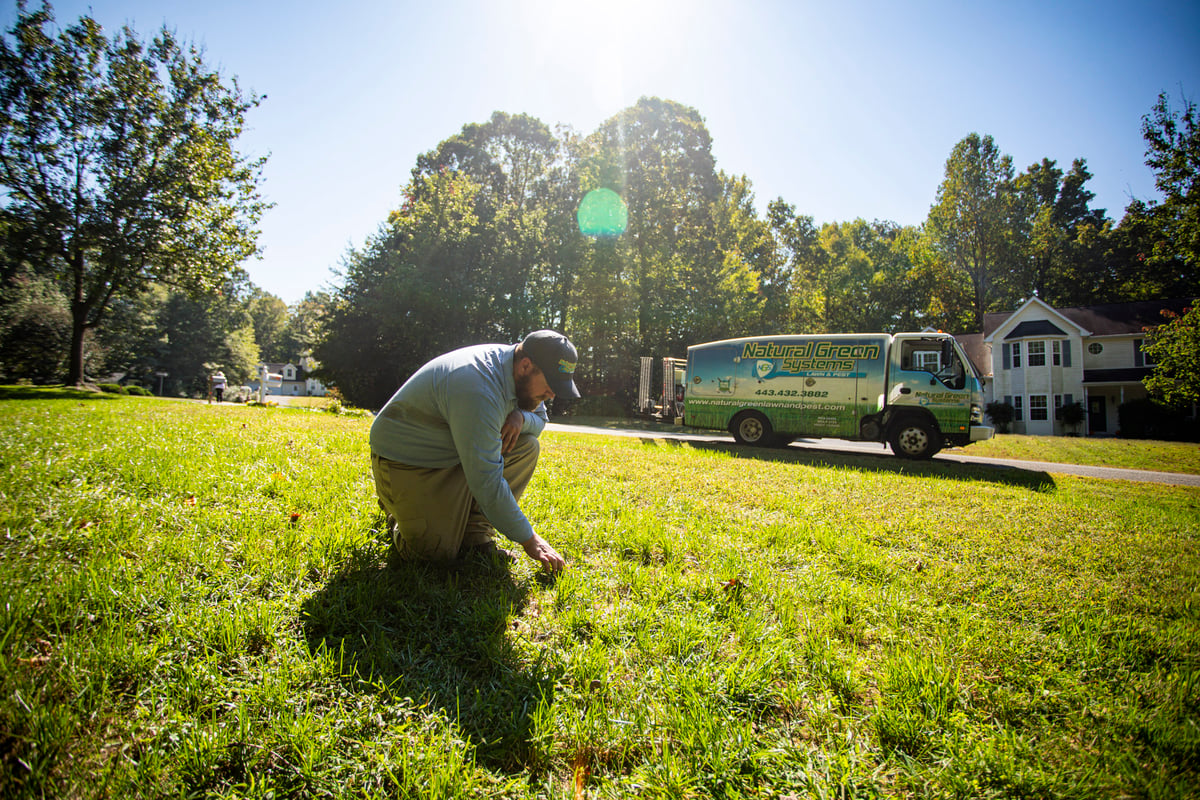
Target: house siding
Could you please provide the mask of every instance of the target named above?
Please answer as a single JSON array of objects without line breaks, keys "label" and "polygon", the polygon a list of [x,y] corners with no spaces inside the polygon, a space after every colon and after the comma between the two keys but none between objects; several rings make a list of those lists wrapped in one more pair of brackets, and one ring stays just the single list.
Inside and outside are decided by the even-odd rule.
[{"label": "house siding", "polygon": [[[325,396],[326,390],[322,383],[315,378],[308,376],[307,370],[291,363],[284,364],[272,363],[259,364],[258,372],[260,375],[264,367],[270,374],[278,375],[282,379],[278,385],[273,382],[268,382],[266,394],[273,396],[297,397],[302,396]],[[259,387],[259,379],[255,378],[246,384],[257,393]]]},{"label": "house siding", "polygon": [[[1089,416],[1078,432],[1084,435],[1118,435],[1118,408],[1122,404],[1148,395],[1133,368],[1141,366],[1137,343],[1147,337],[1143,327],[1161,320],[1161,308],[1174,310],[1183,305],[1181,301],[1166,301],[1157,304],[1137,303],[1065,309],[1055,309],[1034,297],[1009,315],[989,315],[985,323],[984,343],[991,347],[990,397],[1020,405],[1021,419],[1013,421],[1012,432],[1036,435],[1061,435],[1077,432],[1055,418],[1055,409],[1070,402],[1082,402]],[[1030,344],[1044,343],[1044,365],[1030,365]],[[1059,342],[1059,364],[1054,364],[1054,343]]]}]

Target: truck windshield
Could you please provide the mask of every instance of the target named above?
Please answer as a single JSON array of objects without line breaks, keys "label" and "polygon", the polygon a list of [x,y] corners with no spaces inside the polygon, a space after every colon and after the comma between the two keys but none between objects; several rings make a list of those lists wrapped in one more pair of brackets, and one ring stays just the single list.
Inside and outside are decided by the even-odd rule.
[{"label": "truck windshield", "polygon": [[966,371],[962,360],[952,342],[943,338],[933,340],[907,340],[901,344],[901,368],[908,370],[928,372],[949,388],[957,390],[964,389],[966,382]]}]

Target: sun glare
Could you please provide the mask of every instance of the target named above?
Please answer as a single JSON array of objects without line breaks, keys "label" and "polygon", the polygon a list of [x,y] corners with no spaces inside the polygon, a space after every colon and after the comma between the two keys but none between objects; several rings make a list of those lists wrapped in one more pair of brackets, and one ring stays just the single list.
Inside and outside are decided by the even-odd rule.
[{"label": "sun glare", "polygon": [[598,0],[594,3],[575,0],[526,0],[520,4],[523,26],[528,35],[528,45],[545,70],[553,71],[561,78],[569,77],[575,84],[577,91],[586,92],[595,106],[614,112],[633,99],[626,94],[642,78],[639,74],[647,60],[647,49],[662,39],[656,34],[667,21],[672,4],[664,0]]}]

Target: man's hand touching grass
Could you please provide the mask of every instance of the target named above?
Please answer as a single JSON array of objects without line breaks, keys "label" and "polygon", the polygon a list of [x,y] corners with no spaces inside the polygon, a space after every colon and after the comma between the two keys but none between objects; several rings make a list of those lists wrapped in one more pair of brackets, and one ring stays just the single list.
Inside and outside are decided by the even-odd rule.
[{"label": "man's hand touching grass", "polygon": [[550,545],[535,532],[532,537],[524,542],[522,546],[529,557],[539,562],[548,572],[557,573],[566,568],[565,559]]}]

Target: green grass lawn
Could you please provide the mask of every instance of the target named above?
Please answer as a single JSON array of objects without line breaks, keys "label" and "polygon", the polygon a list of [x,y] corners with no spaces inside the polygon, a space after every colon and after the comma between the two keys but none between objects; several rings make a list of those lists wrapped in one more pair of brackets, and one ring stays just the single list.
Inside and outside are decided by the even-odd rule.
[{"label": "green grass lawn", "polygon": [[180,403],[155,399],[10,390],[0,407],[0,796],[9,797],[1128,797],[1193,797],[1200,793],[1200,490],[969,465],[685,443],[548,431],[525,506],[539,531],[569,559],[570,571],[551,581],[526,558],[511,567],[475,563],[456,569],[390,560],[369,474],[366,419],[300,410]]},{"label": "green grass lawn", "polygon": [[975,443],[963,449],[964,454],[984,457],[1038,461],[1133,469],[1200,474],[1200,444],[1183,442],[1147,441],[1128,439],[1071,437],[1048,437],[1008,434],[1001,434],[988,441]]},{"label": "green grass lawn", "polygon": [[[1094,466],[1200,474],[1200,446],[1194,443],[1154,441],[1089,437],[1048,437],[998,433],[993,439],[952,450],[965,455],[992,458],[1026,460]],[[635,418],[625,419],[590,417],[569,417],[567,423],[610,429],[631,429],[651,432],[718,433]]]}]

